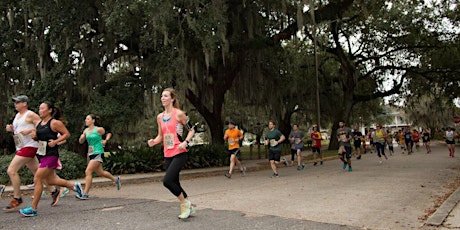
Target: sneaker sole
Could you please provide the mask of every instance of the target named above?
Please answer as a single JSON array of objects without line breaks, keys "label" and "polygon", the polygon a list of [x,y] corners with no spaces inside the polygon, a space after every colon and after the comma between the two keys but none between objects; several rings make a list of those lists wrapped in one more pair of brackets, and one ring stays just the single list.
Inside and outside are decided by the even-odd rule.
[{"label": "sneaker sole", "polygon": [[58,193],[56,198],[55,198],[54,202],[51,203],[51,207],[53,207],[58,204],[59,201],[61,196],[61,190],[58,190]]}]

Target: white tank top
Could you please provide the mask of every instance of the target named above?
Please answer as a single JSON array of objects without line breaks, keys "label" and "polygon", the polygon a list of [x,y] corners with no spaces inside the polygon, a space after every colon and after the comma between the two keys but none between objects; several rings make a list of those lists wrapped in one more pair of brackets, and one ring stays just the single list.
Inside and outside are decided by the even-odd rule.
[{"label": "white tank top", "polygon": [[450,141],[454,140],[454,131],[446,131],[446,139]]},{"label": "white tank top", "polygon": [[16,115],[13,122],[14,136],[17,151],[24,147],[33,147],[38,148],[38,142],[32,139],[30,135],[24,135],[20,134],[21,131],[35,128],[35,124],[27,123],[26,121],[27,115],[32,111],[28,110],[27,112],[23,114],[20,118],[18,118],[20,114],[18,112]]}]

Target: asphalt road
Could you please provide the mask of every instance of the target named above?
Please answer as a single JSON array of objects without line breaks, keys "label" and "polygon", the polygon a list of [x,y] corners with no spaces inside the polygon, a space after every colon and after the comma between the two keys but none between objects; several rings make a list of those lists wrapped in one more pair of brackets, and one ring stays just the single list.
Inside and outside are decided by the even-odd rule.
[{"label": "asphalt road", "polygon": [[[396,148],[396,154],[380,164],[376,154],[366,154],[360,161],[352,160],[353,172],[344,171],[339,160],[326,161],[324,165],[314,167],[309,163],[304,171],[297,171],[296,167],[280,168],[280,178],[270,178],[271,170],[265,170],[248,172],[245,178],[235,174],[231,180],[222,175],[191,178],[181,181],[197,211],[196,215],[186,220],[176,219],[179,212],[179,203],[159,182],[141,183],[125,183],[120,191],[116,191],[114,187],[95,187],[90,193],[91,200],[83,201],[75,199],[72,194],[63,198],[56,207],[50,208],[50,197],[43,198],[39,206],[39,216],[31,218],[22,217],[18,212],[10,213],[0,212],[0,229],[178,229],[377,229],[419,229],[425,223],[421,218],[426,214],[426,210],[434,206],[438,198],[449,192],[448,184],[459,176],[460,158],[449,158],[447,150],[444,145],[436,145],[430,155],[420,151],[408,156]],[[0,203],[1,207],[5,207],[9,199],[2,199]],[[32,201],[26,195],[24,207]]]}]

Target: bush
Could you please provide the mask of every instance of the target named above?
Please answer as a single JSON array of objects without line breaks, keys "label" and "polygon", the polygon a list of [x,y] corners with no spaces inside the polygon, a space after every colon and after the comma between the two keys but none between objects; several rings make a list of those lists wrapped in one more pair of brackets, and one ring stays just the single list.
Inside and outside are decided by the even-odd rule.
[{"label": "bush", "polygon": [[83,178],[85,177],[85,170],[87,165],[86,160],[87,159],[82,158],[80,154],[72,152],[65,150],[60,150],[60,158],[63,168],[62,170],[57,170],[57,175],[63,179],[70,180],[74,179]]},{"label": "bush", "polygon": [[[164,164],[164,160],[162,146],[156,146],[152,148],[145,146],[137,147],[124,148],[116,152],[109,154],[104,164],[104,169],[114,174],[126,174],[151,172],[164,170],[163,166]],[[225,151],[223,146],[209,145],[201,145],[197,146],[192,146],[188,152],[188,160],[184,168],[189,169],[196,168],[215,167],[224,165],[229,163],[228,155]]]},{"label": "bush", "polygon": [[[86,168],[86,161],[79,155],[75,153],[64,150],[60,150],[60,159],[63,166],[63,170],[57,170],[57,173],[61,178],[69,180],[70,179],[75,179],[84,177],[84,172]],[[7,169],[10,163],[14,156],[14,154],[6,155],[0,156],[0,184],[6,184],[10,185],[10,179],[7,173]],[[22,184],[29,184],[33,183],[33,175],[27,167],[22,167],[19,171],[19,176],[20,174]]]},{"label": "bush", "polygon": [[163,163],[163,155],[159,146],[152,148],[146,146],[142,146],[137,148],[125,148],[118,151],[114,153],[110,153],[103,165],[105,170],[109,171],[113,174],[122,174],[143,173],[147,172],[160,171],[162,167]]}]

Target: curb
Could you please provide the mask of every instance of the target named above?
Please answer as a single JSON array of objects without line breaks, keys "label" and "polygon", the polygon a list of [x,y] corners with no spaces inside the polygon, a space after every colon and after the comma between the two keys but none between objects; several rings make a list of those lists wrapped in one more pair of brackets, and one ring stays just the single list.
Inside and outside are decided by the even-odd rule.
[{"label": "curb", "polygon": [[426,225],[432,226],[436,226],[438,227],[442,225],[449,215],[459,202],[460,200],[460,188],[457,188],[442,204],[435,212],[432,216],[430,216],[426,223]]}]

